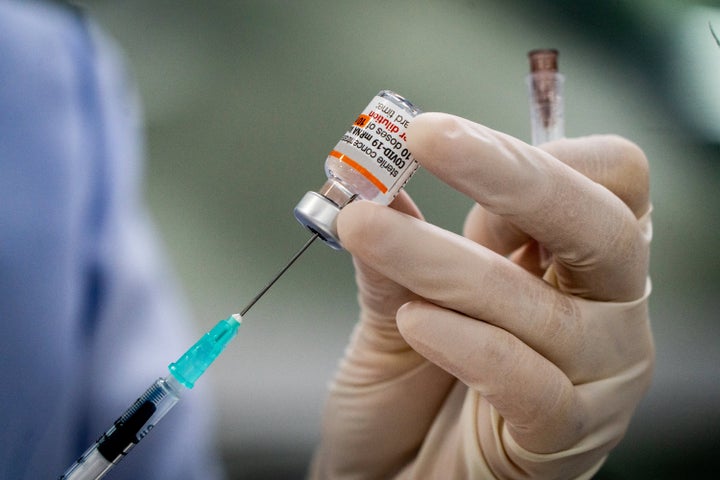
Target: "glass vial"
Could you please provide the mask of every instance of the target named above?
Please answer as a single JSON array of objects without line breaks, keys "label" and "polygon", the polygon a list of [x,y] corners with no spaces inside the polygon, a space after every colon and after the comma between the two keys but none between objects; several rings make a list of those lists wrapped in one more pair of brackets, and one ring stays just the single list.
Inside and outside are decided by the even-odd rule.
[{"label": "glass vial", "polygon": [[294,213],[299,222],[318,234],[331,248],[342,249],[337,233],[336,218],[340,210],[350,202],[359,198],[386,205],[391,202],[416,170],[418,165],[406,146],[406,131],[412,119],[422,111],[398,94],[388,90],[383,90],[377,94],[350,127],[327,157],[324,168],[328,179],[317,192],[311,191],[305,194],[295,208]]}]

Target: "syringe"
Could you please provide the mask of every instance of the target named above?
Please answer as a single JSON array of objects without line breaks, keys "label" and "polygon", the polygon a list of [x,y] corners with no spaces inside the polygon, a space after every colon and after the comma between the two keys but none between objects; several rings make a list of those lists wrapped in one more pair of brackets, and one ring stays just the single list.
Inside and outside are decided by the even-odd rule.
[{"label": "syringe", "polygon": [[169,365],[170,375],[156,381],[121,415],[107,431],[66,470],[59,480],[96,480],[101,478],[113,467],[120,462],[129,451],[146,436],[149,432],[179,401],[185,390],[193,388],[194,384],[237,334],[242,318],[250,309],[290,267],[312,243],[319,236],[315,233],[278,273],[272,279],[240,312],[220,321],[175,362]]},{"label": "syringe", "polygon": [[102,478],[113,466],[120,462],[135,445],[146,436],[149,432],[177,403],[186,389],[193,388],[194,384],[237,333],[242,318],[238,313],[221,321],[198,341],[181,357],[175,362],[169,365],[170,375],[159,379],[146,390],[114,423],[60,478],[64,480],[93,480]]}]

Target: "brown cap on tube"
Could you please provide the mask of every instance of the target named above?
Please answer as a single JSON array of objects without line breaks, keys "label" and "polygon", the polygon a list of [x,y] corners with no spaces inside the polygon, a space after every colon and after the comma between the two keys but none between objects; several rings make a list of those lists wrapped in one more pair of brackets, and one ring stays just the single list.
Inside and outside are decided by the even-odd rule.
[{"label": "brown cap on tube", "polygon": [[555,49],[536,49],[529,52],[528,56],[530,63],[530,69],[531,73],[548,72],[558,72],[558,51]]}]

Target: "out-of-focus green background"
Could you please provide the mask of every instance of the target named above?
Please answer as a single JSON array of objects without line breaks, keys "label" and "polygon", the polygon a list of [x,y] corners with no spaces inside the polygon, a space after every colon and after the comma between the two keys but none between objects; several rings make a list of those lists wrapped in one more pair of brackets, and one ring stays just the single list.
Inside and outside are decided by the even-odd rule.
[{"label": "out-of-focus green background", "polygon": [[[323,159],[356,115],[379,89],[393,88],[425,109],[452,112],[527,140],[530,136],[524,81],[527,51],[539,47],[559,48],[561,70],[566,74],[567,136],[614,132],[636,141],[651,159],[654,218],[652,319],[657,345],[657,368],[653,386],[636,415],[625,440],[610,457],[599,479],[702,478],[701,472],[717,467],[720,442],[720,301],[718,297],[720,228],[720,50],[707,25],[712,21],[720,33],[720,11],[709,2],[658,0],[594,1],[552,0],[260,1],[87,0],[80,2],[123,47],[143,95],[148,144],[147,198],[192,307],[200,333],[244,304],[309,236],[292,217],[292,208],[304,193],[323,184]],[[209,381],[216,387],[218,441],[231,479],[301,478],[319,434],[320,411],[326,387],[357,315],[350,257],[317,243],[250,313],[234,345],[213,368]],[[458,232],[471,202],[422,171],[407,186],[430,221]]]}]

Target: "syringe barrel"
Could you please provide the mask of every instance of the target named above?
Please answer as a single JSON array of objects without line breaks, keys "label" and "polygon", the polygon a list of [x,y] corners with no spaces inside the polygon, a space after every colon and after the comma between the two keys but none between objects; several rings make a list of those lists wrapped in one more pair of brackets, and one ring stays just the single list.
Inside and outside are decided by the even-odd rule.
[{"label": "syringe barrel", "polygon": [[60,480],[94,480],[102,478],[108,470],[115,465],[103,457],[101,453],[97,450],[97,442],[81,456],[60,478]]},{"label": "syringe barrel", "polygon": [[101,478],[131,450],[165,415],[179,400],[183,386],[170,374],[167,378],[160,378],[153,384],[114,422],[113,426],[104,433],[59,479],[63,480],[96,480]]}]

